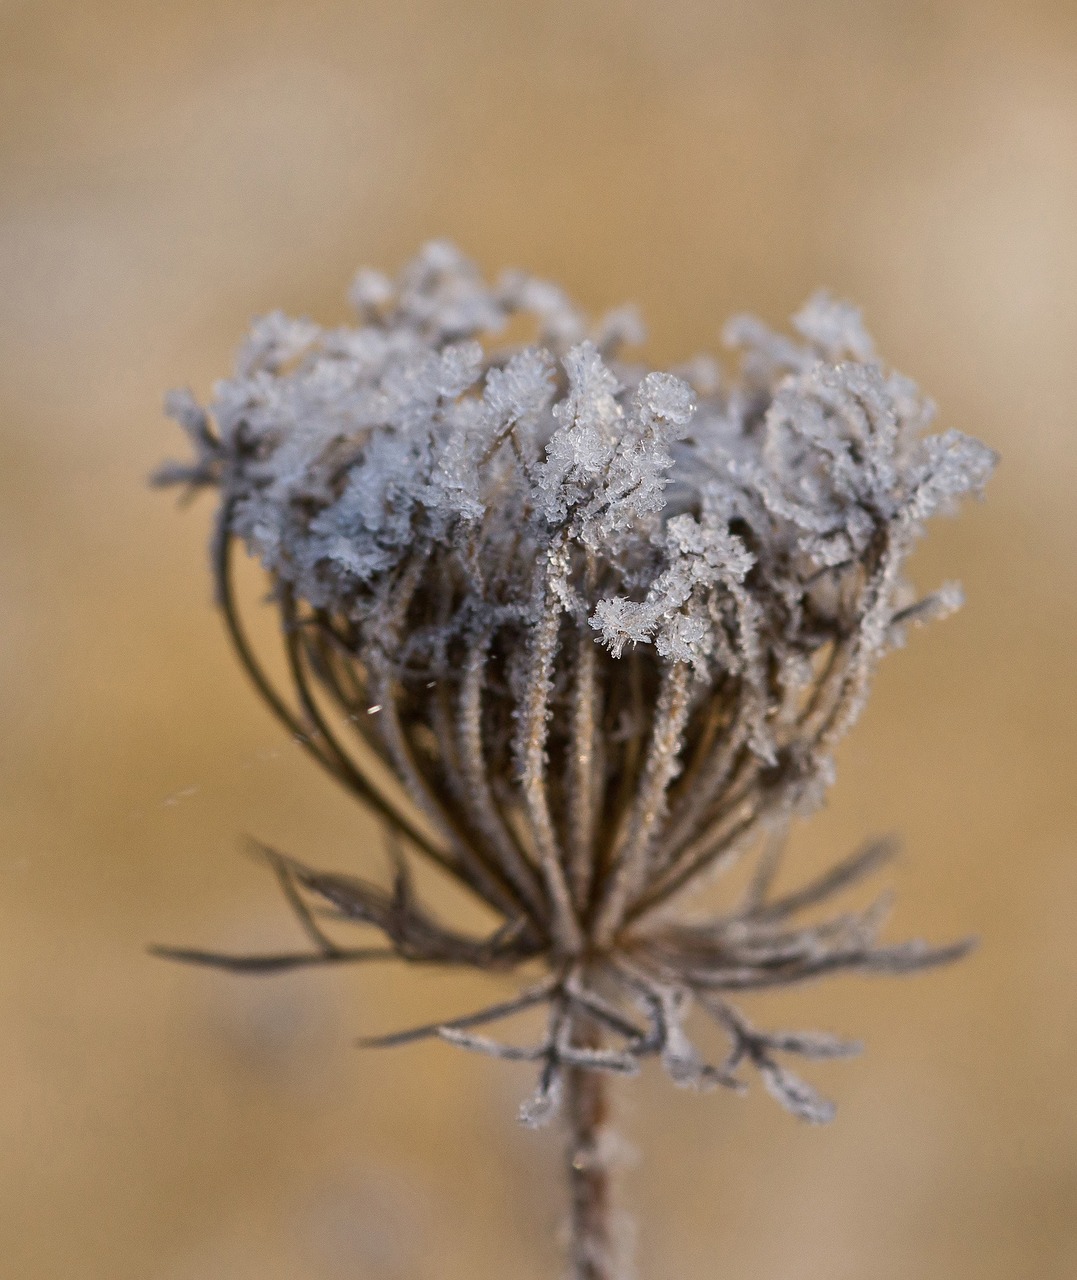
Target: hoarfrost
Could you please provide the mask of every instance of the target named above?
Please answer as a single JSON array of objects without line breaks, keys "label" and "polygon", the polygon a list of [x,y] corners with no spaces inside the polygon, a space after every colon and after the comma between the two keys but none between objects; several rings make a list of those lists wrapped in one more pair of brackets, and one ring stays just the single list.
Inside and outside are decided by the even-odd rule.
[{"label": "hoarfrost", "polygon": [[[742,316],[725,330],[740,359],[736,374],[701,356],[672,372],[648,372],[619,358],[620,348],[643,337],[636,315],[622,308],[594,324],[557,286],[514,271],[493,285],[451,244],[432,242],[396,277],[360,272],[350,292],[359,324],[330,330],[274,312],[256,323],[207,409],[179,390],[166,403],[193,445],[194,460],[162,468],[158,482],[221,490],[214,554],[220,597],[243,661],[288,728],[411,847],[438,863],[503,919],[488,940],[444,929],[415,902],[402,869],[392,895],[358,880],[323,876],[272,854],[316,954],[246,960],[177,951],[179,957],[253,971],[367,956],[331,944],[300,897],[300,888],[347,918],[381,928],[397,955],[494,969],[545,957],[552,975],[540,989],[471,1017],[387,1039],[394,1044],[433,1033],[469,1049],[544,1064],[524,1122],[538,1125],[555,1111],[565,1069],[629,1072],[655,1053],[678,1084],[741,1086],[733,1071],[747,1059],[782,1105],[812,1123],[829,1119],[832,1107],[773,1056],[834,1057],[851,1048],[829,1036],[757,1033],[715,993],[795,983],[835,969],[902,973],[955,958],[965,947],[877,946],[878,909],[803,926],[792,917],[826,900],[880,860],[872,849],[800,891],[768,903],[769,863],[740,911],[694,925],[670,917],[673,901],[731,862],[748,842],[820,802],[833,778],[833,750],[864,704],[877,662],[913,625],[944,616],[961,603],[955,584],[918,598],[902,571],[927,519],[982,491],[996,461],[990,449],[957,431],[928,435],[935,408],[909,379],[884,367],[855,307],[818,293],[794,319],[795,340]],[[269,570],[301,714],[276,695],[244,641],[231,590],[228,548],[235,537]],[[367,776],[321,714],[313,689],[336,705],[423,817],[422,829]],[[502,1046],[464,1030],[542,1001],[552,1008],[547,1038],[537,1047]],[[730,1033],[735,1047],[724,1067],[708,1067],[688,1040],[682,1019],[694,999]],[[579,1009],[623,1047],[588,1047],[571,1035]],[[494,340],[514,319],[537,340],[499,349]],[[599,957],[594,985],[567,976],[582,956]]]}]

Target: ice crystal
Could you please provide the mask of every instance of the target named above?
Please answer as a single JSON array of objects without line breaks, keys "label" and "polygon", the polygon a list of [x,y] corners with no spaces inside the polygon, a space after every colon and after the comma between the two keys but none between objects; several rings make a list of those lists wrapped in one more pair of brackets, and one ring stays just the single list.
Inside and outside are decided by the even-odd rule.
[{"label": "ice crystal", "polygon": [[[555,1111],[566,1070],[629,1072],[654,1055],[678,1084],[739,1088],[746,1064],[785,1107],[811,1122],[828,1119],[831,1108],[776,1056],[837,1057],[851,1047],[821,1035],[757,1032],[729,999],[732,993],[787,985],[839,970],[900,973],[948,960],[963,948],[881,944],[882,907],[805,922],[802,916],[880,865],[889,847],[875,844],[802,888],[776,896],[773,832],[820,799],[833,776],[832,752],[863,704],[875,665],[912,624],[945,614],[961,601],[953,585],[917,601],[901,570],[928,517],[981,490],[995,463],[991,451],[958,431],[925,435],[934,410],[909,380],[883,366],[855,308],[819,293],[795,318],[796,340],[744,318],[728,326],[741,371],[728,380],[708,357],[671,372],[649,372],[623,357],[623,345],[642,336],[634,313],[618,310],[593,326],[556,286],[513,272],[492,285],[449,244],[431,244],[395,279],[363,271],[351,291],[358,327],[329,330],[275,313],[257,323],[206,409],[180,391],[167,404],[195,447],[193,461],[164,468],[161,482],[217,489],[220,503],[215,562],[221,604],[240,655],[278,716],[331,772],[371,805],[396,839],[391,890],[266,852],[314,948],[294,955],[230,957],[190,951],[170,953],[248,972],[393,956],[491,969],[543,961],[548,976],[505,1004],[382,1039],[394,1045],[432,1034],[469,1049],[540,1064],[539,1087],[521,1115],[536,1124]],[[270,578],[291,673],[291,697],[273,687],[245,638],[232,581],[233,542],[259,558]],[[497,927],[480,939],[441,924],[417,901],[408,867],[414,855],[430,858],[496,913]],[[761,841],[764,848],[745,899],[716,917],[686,916],[684,896]],[[535,1046],[504,1045],[473,1030],[538,1004],[548,1009],[548,1031]],[[706,1064],[684,1028],[693,1006],[714,1019],[731,1041],[726,1062]],[[316,918],[311,903],[384,934],[388,949],[342,947]],[[495,339],[512,318],[532,324],[533,343],[499,347]]]}]

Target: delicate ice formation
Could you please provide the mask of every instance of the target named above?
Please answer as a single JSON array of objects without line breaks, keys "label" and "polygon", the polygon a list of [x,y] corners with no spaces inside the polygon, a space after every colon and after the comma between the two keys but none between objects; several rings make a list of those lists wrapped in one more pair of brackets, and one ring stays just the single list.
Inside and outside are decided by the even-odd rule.
[{"label": "delicate ice formation", "polygon": [[[726,334],[740,353],[740,375],[727,383],[707,359],[673,372],[649,372],[622,357],[622,344],[641,335],[628,311],[592,326],[556,287],[515,272],[492,286],[448,244],[430,244],[396,281],[364,271],[352,289],[359,327],[328,330],[275,313],[256,324],[206,411],[181,392],[168,405],[195,445],[194,462],[165,468],[161,480],[220,489],[217,559],[223,601],[243,658],[254,665],[234,612],[227,547],[240,538],[273,580],[300,706],[293,712],[255,668],[263,692],[314,753],[420,852],[432,857],[504,917],[504,927],[486,944],[443,931],[404,892],[392,921],[376,892],[278,860],[284,875],[352,918],[381,926],[401,955],[488,965],[545,955],[556,978],[542,995],[553,1011],[537,1115],[565,1064],[620,1070],[646,1052],[659,1053],[678,1081],[728,1083],[741,1060],[755,1062],[772,1092],[805,1117],[821,1119],[826,1106],[774,1061],[774,1051],[831,1055],[831,1041],[755,1033],[716,992],[795,981],[835,968],[904,970],[950,957],[952,950],[875,946],[876,916],[852,916],[805,927],[790,920],[877,862],[874,850],[801,893],[768,903],[766,875],[737,913],[701,924],[678,923],[671,903],[766,829],[819,798],[831,776],[831,752],[862,706],[873,667],[909,624],[946,612],[960,602],[953,586],[919,603],[901,577],[902,564],[929,516],[982,489],[995,463],[990,449],[955,431],[926,436],[933,409],[908,379],[883,367],[854,307],[817,294],[793,321],[801,340],[775,335],[755,319],[733,321]],[[704,1068],[684,1038],[679,1023],[691,994],[730,1032],[734,1053],[724,1068]],[[580,1009],[624,1043],[619,1052],[580,1048],[571,1031]],[[496,335],[517,316],[533,321],[534,345],[497,347]],[[326,694],[359,736],[356,755],[320,707]],[[401,790],[391,796],[362,761],[386,764]],[[441,1034],[483,1048],[458,1025],[441,1024]],[[637,1035],[616,1008],[617,1002],[644,1015]],[[345,955],[325,939],[314,959]]]}]

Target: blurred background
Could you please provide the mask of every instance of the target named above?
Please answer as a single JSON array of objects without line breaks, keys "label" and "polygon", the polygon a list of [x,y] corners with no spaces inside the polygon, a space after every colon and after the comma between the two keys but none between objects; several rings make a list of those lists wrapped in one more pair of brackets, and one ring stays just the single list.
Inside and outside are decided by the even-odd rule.
[{"label": "blurred background", "polygon": [[820,284],[861,303],[883,354],[938,399],[942,423],[980,435],[1004,455],[987,502],[937,526],[913,567],[924,588],[961,576],[969,605],[887,661],[868,712],[845,745],[828,809],[794,833],[793,853],[805,869],[884,831],[904,836],[893,937],[981,935],[981,950],[962,966],[902,983],[843,980],[751,1006],[764,1025],[821,1026],[864,1037],[866,1057],[812,1073],[841,1109],[827,1130],[798,1126],[755,1087],[749,1099],[676,1093],[655,1073],[621,1088],[622,1131],[639,1158],[626,1175],[625,1200],[638,1214],[641,1279],[835,1280],[1031,1276],[1059,1280],[1077,1275],[1077,1037],[1075,1033],[1077,492],[1077,8],[1067,0],[572,0],[338,0],[135,3],[111,0],[0,0],[0,919],[0,1256],[4,1275],[122,1280],[443,1280],[559,1275],[559,1139],[514,1124],[529,1074],[438,1045],[362,1054],[354,1036],[469,1007],[489,993],[478,980],[372,970],[246,980],[170,966],[145,955],[150,940],[227,948],[289,946],[299,939],[268,875],[239,852],[248,831],[318,865],[378,875],[384,864],[372,824],[278,730],[233,661],[211,603],[205,550],[210,504],[183,510],[144,483],[155,463],[184,446],[159,409],[164,389],[184,383],[207,395],[252,316],[277,307],[337,323],[356,267],[398,268],[426,238],[450,237],[491,272],[513,264],[559,281],[594,311],[631,299],[645,312],[655,368],[715,345],[726,316],[749,309],[779,324]]}]

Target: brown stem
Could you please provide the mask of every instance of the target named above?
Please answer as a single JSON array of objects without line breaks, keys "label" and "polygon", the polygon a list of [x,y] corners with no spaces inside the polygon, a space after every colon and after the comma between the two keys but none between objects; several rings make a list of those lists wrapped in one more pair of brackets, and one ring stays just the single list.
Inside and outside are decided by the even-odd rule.
[{"label": "brown stem", "polygon": [[[567,1154],[571,1207],[570,1280],[618,1280],[619,1272],[613,1235],[613,1212],[607,1129],[609,1115],[608,1078],[598,1071],[574,1067],[567,1070],[565,1078],[565,1113],[569,1131]],[[598,1048],[598,1035],[589,1034],[573,1037],[577,1046],[589,1048]]]}]

